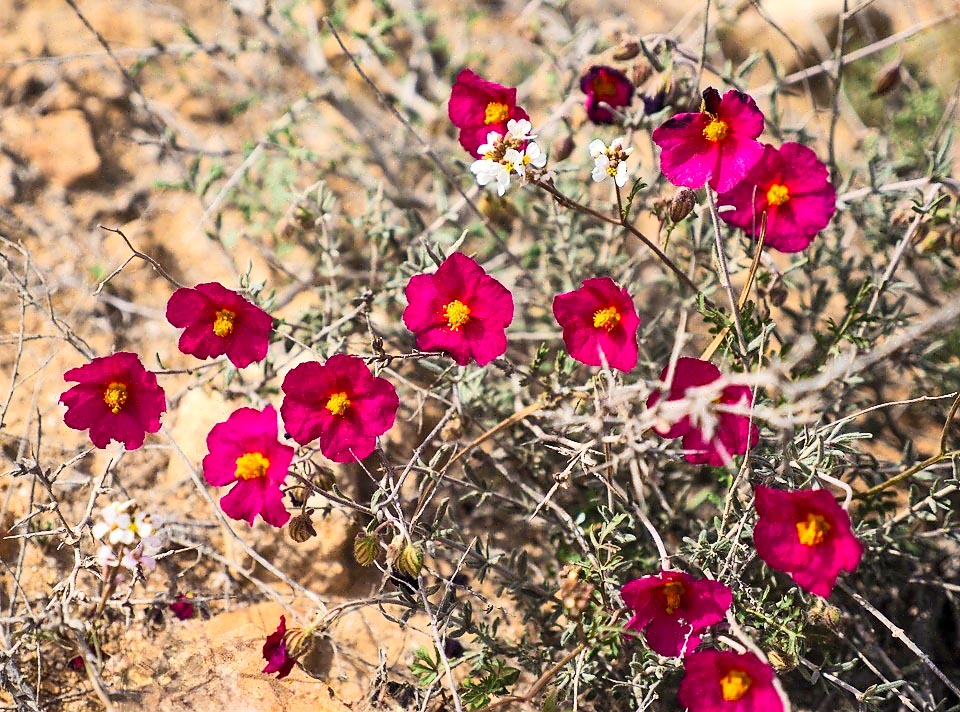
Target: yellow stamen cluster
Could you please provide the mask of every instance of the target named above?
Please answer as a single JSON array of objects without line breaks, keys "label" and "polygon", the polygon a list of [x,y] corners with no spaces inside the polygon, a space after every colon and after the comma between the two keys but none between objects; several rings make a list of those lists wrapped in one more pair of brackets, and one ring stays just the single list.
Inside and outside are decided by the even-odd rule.
[{"label": "yellow stamen cluster", "polygon": [[118,414],[127,401],[128,397],[128,392],[125,384],[117,382],[111,382],[104,392],[103,399],[106,404],[114,414]]},{"label": "yellow stamen cluster", "polygon": [[790,199],[790,195],[788,187],[782,184],[774,184],[769,187],[766,194],[768,205],[775,207],[784,204]]},{"label": "yellow stamen cluster", "polygon": [[592,84],[592,88],[595,95],[604,101],[611,98],[615,97],[617,92],[617,84],[615,80],[605,73],[602,73],[595,78]]},{"label": "yellow stamen cluster", "polygon": [[449,329],[457,331],[470,320],[471,310],[467,305],[458,300],[453,300],[444,306],[444,315],[447,320],[447,325]]},{"label": "yellow stamen cluster", "polygon": [[489,102],[485,109],[485,115],[484,122],[486,125],[506,122],[510,115],[510,107],[506,104],[499,102]]},{"label": "yellow stamen cluster", "polygon": [[346,392],[338,392],[331,395],[328,400],[325,407],[333,416],[343,416],[350,405],[350,401]]},{"label": "yellow stamen cluster", "polygon": [[235,475],[238,480],[246,480],[259,478],[265,476],[270,464],[269,460],[261,452],[252,452],[242,455],[236,459],[236,466]]},{"label": "yellow stamen cluster", "polygon": [[218,310],[213,325],[213,330],[216,335],[221,338],[230,335],[233,331],[236,314],[228,310]]},{"label": "yellow stamen cluster", "polygon": [[681,581],[670,581],[663,585],[663,591],[666,602],[665,612],[668,614],[674,614],[680,607],[685,588]]},{"label": "yellow stamen cluster", "polygon": [[610,307],[596,311],[593,316],[593,324],[595,328],[602,328],[608,331],[612,330],[621,319],[621,316],[616,307]]},{"label": "yellow stamen cluster", "polygon": [[703,136],[708,140],[712,142],[718,142],[725,139],[729,132],[729,127],[727,123],[714,117],[703,130]]},{"label": "yellow stamen cluster", "polygon": [[808,513],[805,519],[796,523],[796,528],[800,543],[807,546],[816,546],[821,544],[831,529],[831,525],[822,516],[812,513]]},{"label": "yellow stamen cluster", "polygon": [[747,693],[751,687],[752,681],[750,677],[744,672],[740,670],[730,670],[720,680],[722,698],[726,701],[733,702],[741,700]]}]

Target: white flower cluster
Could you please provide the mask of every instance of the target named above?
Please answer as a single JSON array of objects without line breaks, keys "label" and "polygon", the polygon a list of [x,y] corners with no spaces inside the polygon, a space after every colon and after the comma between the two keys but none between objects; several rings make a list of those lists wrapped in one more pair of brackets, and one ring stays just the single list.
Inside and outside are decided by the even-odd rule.
[{"label": "white flower cluster", "polygon": [[624,187],[628,180],[628,170],[626,164],[626,159],[633,151],[632,147],[624,147],[626,143],[626,137],[620,137],[613,140],[608,148],[601,139],[594,139],[589,145],[590,154],[594,161],[594,167],[592,173],[592,177],[595,182],[602,182],[612,177],[618,187]]},{"label": "white flower cluster", "polygon": [[532,126],[529,121],[523,119],[508,121],[506,136],[494,131],[488,133],[486,143],[480,146],[479,150],[483,158],[474,161],[471,168],[480,186],[495,185],[498,195],[503,196],[509,186],[512,173],[523,179],[533,180],[541,176],[547,158],[537,143],[532,140],[537,137],[531,134]]},{"label": "white flower cluster", "polygon": [[145,573],[156,569],[155,555],[160,551],[161,541],[152,522],[149,514],[139,510],[134,500],[128,500],[123,502],[114,502],[102,509],[100,514],[101,518],[92,528],[93,537],[103,542],[96,555],[96,559],[102,566],[111,568],[121,566],[133,572],[140,566]]}]

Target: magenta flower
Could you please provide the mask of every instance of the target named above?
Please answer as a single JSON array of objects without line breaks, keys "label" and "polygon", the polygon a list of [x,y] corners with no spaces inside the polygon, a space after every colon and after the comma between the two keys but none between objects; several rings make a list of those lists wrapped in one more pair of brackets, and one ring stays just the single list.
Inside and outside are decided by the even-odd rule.
[{"label": "magenta flower", "polygon": [[797,143],[785,143],[779,150],[765,144],[761,160],[755,165],[742,182],[717,197],[719,206],[734,206],[734,210],[721,211],[720,215],[725,222],[741,228],[751,235],[759,234],[762,213],[767,213],[765,244],[783,252],[796,252],[805,249],[820,230],[827,226],[836,210],[836,192],[828,177],[827,169],[812,149]]},{"label": "magenta flower", "polygon": [[146,370],[136,355],[128,352],[118,352],[106,357],[95,358],[89,363],[67,371],[64,375],[64,381],[79,383],[63,393],[58,401],[68,407],[63,420],[68,427],[78,430],[89,429],[90,439],[97,448],[105,448],[111,440],[122,442],[127,450],[137,449],[143,444],[146,433],[156,433],[160,428],[160,416],[166,410],[165,395],[154,374]]},{"label": "magenta flower", "polygon": [[[759,437],[759,430],[747,415],[730,411],[734,409],[751,409],[752,395],[749,387],[741,385],[709,386],[721,378],[720,370],[709,362],[694,358],[683,357],[678,359],[666,400],[660,407],[666,417],[653,430],[666,439],[681,437],[686,461],[696,464],[723,465],[734,455],[743,454],[755,445]],[[655,392],[648,397],[647,407],[651,408],[660,401],[661,393]],[[667,378],[668,367],[659,375],[662,382]],[[671,401],[682,401],[671,406]]]},{"label": "magenta flower", "polygon": [[690,712],[783,712],[783,702],[774,684],[774,672],[771,666],[765,663],[752,653],[739,654],[731,651],[706,650],[692,653],[684,658],[685,674],[678,691],[679,703]]},{"label": "magenta flower", "polygon": [[405,289],[408,305],[403,314],[404,324],[417,336],[417,347],[424,351],[446,351],[461,367],[473,360],[481,366],[504,354],[507,344],[505,330],[513,318],[514,307],[512,295],[500,282],[489,276],[477,262],[461,253],[454,253],[447,258],[434,274],[422,274],[411,277]]},{"label": "magenta flower", "polygon": [[614,122],[616,116],[608,107],[619,109],[630,105],[634,94],[634,86],[624,73],[612,67],[599,65],[594,65],[580,79],[580,88],[586,95],[585,107],[589,119],[596,124],[609,124]]},{"label": "magenta flower", "polygon": [[287,631],[285,623],[285,616],[281,615],[279,624],[275,632],[269,635],[266,639],[262,649],[262,655],[267,663],[261,672],[269,674],[276,672],[279,680],[289,675],[297,661],[297,657],[290,654],[285,640]]},{"label": "magenta flower", "polygon": [[198,284],[195,288],[179,288],[172,295],[167,303],[166,318],[173,326],[186,329],[180,336],[178,345],[181,352],[205,359],[225,354],[238,369],[263,360],[267,352],[272,322],[270,315],[235,292],[224,287],[217,282]]},{"label": "magenta flower", "polygon": [[303,446],[319,437],[319,447],[324,456],[336,462],[350,462],[368,457],[376,447],[376,438],[393,426],[399,405],[399,398],[393,385],[385,379],[373,375],[362,359],[354,356],[338,354],[331,357],[322,365],[316,362],[301,363],[287,374],[281,386],[285,396],[281,406],[281,412],[285,426],[291,437]]},{"label": "magenta flower", "polygon": [[516,88],[508,87],[485,80],[470,69],[464,69],[458,74],[449,99],[448,114],[451,121],[460,130],[459,139],[461,146],[476,158],[483,158],[477,149],[487,142],[487,137],[490,132],[497,132],[502,136],[506,134],[508,120],[529,119],[528,113],[516,104]]},{"label": "magenta flower", "polygon": [[717,89],[709,88],[703,92],[703,104],[700,112],[682,113],[671,118],[653,132],[653,140],[661,149],[661,171],[675,185],[698,189],[707,183],[718,192],[728,191],[743,179],[763,155],[763,147],[756,139],[763,130],[763,115],[751,97],[737,90],[730,90],[721,98]]},{"label": "magenta flower", "polygon": [[192,619],[195,614],[195,608],[189,596],[182,594],[178,594],[175,601],[170,604],[170,608],[178,620],[185,620]]},{"label": "magenta flower", "polygon": [[788,573],[801,588],[822,597],[829,596],[841,570],[852,572],[857,568],[863,552],[863,546],[853,534],[849,516],[827,490],[782,491],[758,485],[755,489],[758,520],[754,529],[754,541],[758,556],[773,568]]},{"label": "magenta flower", "polygon": [[603,357],[609,366],[627,372],[633,369],[638,359],[636,332],[640,322],[633,300],[625,288],[620,288],[608,277],[583,280],[581,288],[554,297],[553,312],[563,331],[563,338],[567,351],[572,357],[589,366],[601,366]]},{"label": "magenta flower", "polygon": [[282,527],[291,516],[284,506],[281,487],[286,477],[295,452],[293,448],[279,442],[276,410],[268,405],[262,412],[252,408],[241,408],[233,412],[226,421],[219,423],[212,428],[206,439],[208,451],[202,462],[203,475],[208,483],[218,487],[234,484],[233,489],[219,501],[225,514],[236,520],[246,520],[251,527],[257,514],[272,526]]},{"label": "magenta flower", "polygon": [[626,605],[634,614],[626,626],[627,630],[644,631],[649,647],[660,655],[672,657],[683,656],[699,647],[702,638],[696,634],[721,621],[732,602],[732,594],[729,588],[718,581],[698,579],[684,573],[673,571],[661,571],[658,575],[645,577],[628,582],[623,586],[621,594]]}]

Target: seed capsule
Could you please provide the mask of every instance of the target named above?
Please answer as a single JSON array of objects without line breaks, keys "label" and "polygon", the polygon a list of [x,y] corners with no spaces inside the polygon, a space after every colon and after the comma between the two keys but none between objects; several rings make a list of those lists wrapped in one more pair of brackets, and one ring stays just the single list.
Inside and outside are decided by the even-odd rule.
[{"label": "seed capsule", "polygon": [[397,570],[414,578],[418,576],[421,570],[423,562],[423,554],[422,549],[412,544],[407,544],[402,550],[397,558],[394,562]]},{"label": "seed capsule", "polygon": [[317,535],[311,519],[307,514],[303,513],[294,517],[289,521],[288,528],[288,533],[291,539],[298,543],[302,543]]},{"label": "seed capsule", "polygon": [[688,216],[692,211],[696,205],[696,196],[693,190],[687,188],[683,188],[675,194],[670,203],[668,213],[671,220],[675,223],[679,222]]},{"label": "seed capsule", "polygon": [[377,546],[377,541],[373,536],[360,534],[354,541],[353,553],[356,561],[362,566],[367,566],[372,564],[376,560]]}]

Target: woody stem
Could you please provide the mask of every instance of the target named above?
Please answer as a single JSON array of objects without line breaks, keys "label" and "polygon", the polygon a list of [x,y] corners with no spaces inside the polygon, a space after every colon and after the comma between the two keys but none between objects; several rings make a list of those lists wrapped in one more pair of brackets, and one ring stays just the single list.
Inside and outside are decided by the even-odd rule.
[{"label": "woody stem", "polygon": [[[537,180],[536,185],[548,192],[560,205],[588,215],[602,221],[619,226],[627,230],[647,246],[657,257],[662,263],[670,269],[681,283],[695,294],[701,292],[688,276],[657,246],[631,223],[623,218],[622,212],[618,212],[618,219],[613,218],[570,198],[559,191],[554,185]],[[711,309],[716,307],[708,297],[704,296],[704,301]]]},{"label": "woody stem", "polygon": [[716,249],[723,287],[728,296],[733,316],[733,321],[741,354],[745,356],[747,352],[747,346],[743,332],[737,300],[734,294],[730,278],[719,222],[719,217],[712,189],[708,187],[706,192],[715,236]]}]

